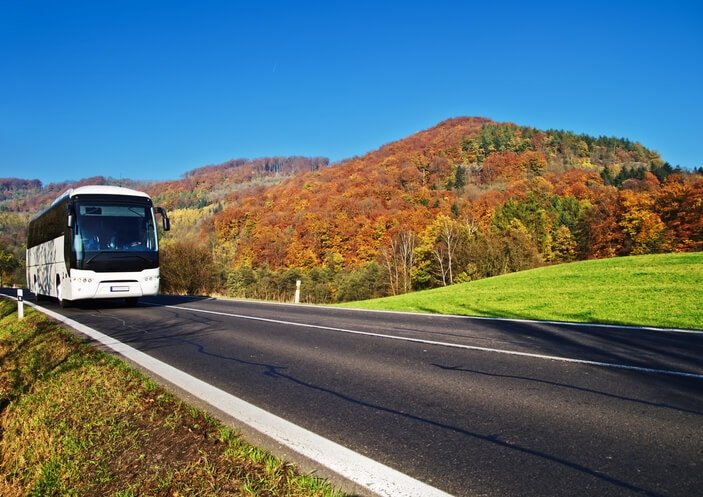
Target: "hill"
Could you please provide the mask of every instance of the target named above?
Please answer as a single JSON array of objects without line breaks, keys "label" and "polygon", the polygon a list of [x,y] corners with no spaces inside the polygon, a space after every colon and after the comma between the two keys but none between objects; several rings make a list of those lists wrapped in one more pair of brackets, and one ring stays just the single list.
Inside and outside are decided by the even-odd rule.
[{"label": "hill", "polygon": [[[281,157],[271,157],[251,160],[239,159],[228,161],[222,164],[206,166],[185,173],[180,180],[157,182],[139,181],[100,176],[44,185],[37,179],[0,178],[0,253],[11,254],[16,261],[23,261],[26,229],[29,220],[51,204],[55,198],[68,189],[88,185],[115,185],[146,191],[151,195],[155,203],[176,212],[176,237],[188,232],[190,213],[196,212],[196,219],[190,224],[197,224],[220,207],[228,192],[284,181],[293,175],[325,167],[330,163],[327,158]],[[23,264],[18,264],[12,278],[15,283],[23,281]]]},{"label": "hill", "polygon": [[603,260],[583,261],[542,268],[441,288],[399,296],[346,304],[347,307],[400,311],[508,318],[652,326],[703,330],[703,310],[699,304],[703,299],[703,252],[698,253],[633,256]]},{"label": "hill", "polygon": [[557,130],[542,131],[509,123],[498,123],[482,118],[454,118],[359,157],[258,190],[241,190],[229,195],[227,204],[201,234],[217,249],[215,260],[225,277],[220,281],[223,292],[240,297],[291,298],[295,279],[303,280],[304,300],[329,302],[398,293],[487,277],[546,264],[616,256],[703,249],[703,176],[674,169],[651,150],[625,139],[586,136]]},{"label": "hill", "polygon": [[[439,214],[489,226],[495,213],[510,199],[518,199],[508,209],[524,208],[550,210],[548,203],[569,197],[573,217],[580,215],[580,201],[592,201],[604,194],[609,182],[620,187],[628,178],[643,182],[647,171],[652,184],[660,181],[651,171],[659,173],[662,179],[669,171],[657,154],[626,140],[589,137],[554,131],[545,132],[509,124],[498,124],[483,118],[458,118],[445,121],[434,127],[385,146],[360,158],[351,159],[317,174],[302,175],[261,192],[242,191],[230,198],[230,207],[217,215],[215,225],[218,242],[235,241],[239,249],[234,262],[274,268],[309,267],[340,262],[346,267],[363,265],[377,259],[383,249],[399,233],[412,232],[419,236]],[[543,256],[550,247],[544,247],[547,227],[543,225],[542,232],[531,232]],[[598,248],[584,247],[584,256],[597,255]],[[533,228],[526,215],[520,220],[528,230]],[[573,219],[568,227],[573,236],[576,227]],[[640,183],[630,186],[641,189]]]},{"label": "hill", "polygon": [[[673,168],[655,152],[625,138],[595,137],[557,130],[543,130],[476,117],[453,118],[361,156],[330,165],[325,158],[278,157],[249,160],[235,160],[190,171],[179,180],[134,184],[171,210],[174,230],[163,239],[163,289],[179,293],[220,293],[241,297],[291,299],[297,279],[303,280],[303,301],[333,302],[388,295],[483,278],[548,264],[625,255],[703,250],[703,174]],[[29,215],[50,202],[67,184],[42,186],[35,181],[5,180],[0,182],[0,221],[6,227],[0,240],[22,258],[23,228]],[[112,179],[94,178],[82,181],[111,183]]]}]

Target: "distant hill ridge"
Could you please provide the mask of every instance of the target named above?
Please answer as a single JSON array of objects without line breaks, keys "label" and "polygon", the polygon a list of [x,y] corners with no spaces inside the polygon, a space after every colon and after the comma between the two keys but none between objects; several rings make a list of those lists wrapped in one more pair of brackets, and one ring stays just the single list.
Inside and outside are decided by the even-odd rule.
[{"label": "distant hill ridge", "polygon": [[[446,120],[433,127],[385,145],[362,156],[343,160],[333,165],[342,166],[360,162],[383,164],[386,159],[392,160],[414,154],[414,161],[431,160],[438,154],[459,162],[468,160],[475,165],[485,160],[490,153],[548,148],[552,167],[590,164],[614,170],[616,175],[624,168],[633,167],[658,168],[665,164],[656,152],[623,138],[594,137],[555,130],[543,131],[510,123],[498,123],[483,117],[459,117]],[[299,173],[317,171],[330,165],[329,159],[322,157],[265,157],[253,159],[234,159],[220,164],[203,166],[183,173],[182,178],[164,181],[146,181],[99,176],[44,185],[37,179],[0,178],[0,209],[5,210],[31,210],[37,203],[50,202],[49,197],[59,194],[66,189],[87,184],[113,184],[146,189],[155,195],[170,191],[183,190],[195,185],[205,189],[221,183],[242,184],[269,176],[286,178]],[[34,198],[28,205],[8,202],[13,199],[26,202],[28,196]]]}]

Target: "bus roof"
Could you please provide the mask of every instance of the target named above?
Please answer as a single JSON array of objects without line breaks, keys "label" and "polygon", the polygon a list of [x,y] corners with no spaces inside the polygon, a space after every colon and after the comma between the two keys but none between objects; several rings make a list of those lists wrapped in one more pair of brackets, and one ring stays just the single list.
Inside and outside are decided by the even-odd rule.
[{"label": "bus roof", "polygon": [[111,195],[134,196],[149,198],[149,195],[143,192],[127,188],[117,186],[99,185],[88,185],[75,188],[69,189],[57,198],[53,203],[56,203],[66,197],[73,197],[79,195]]}]

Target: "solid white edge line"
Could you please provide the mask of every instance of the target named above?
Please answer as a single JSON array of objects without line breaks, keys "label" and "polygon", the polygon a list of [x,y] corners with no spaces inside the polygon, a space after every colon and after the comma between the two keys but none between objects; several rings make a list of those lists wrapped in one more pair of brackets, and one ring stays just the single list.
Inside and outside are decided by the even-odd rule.
[{"label": "solid white edge line", "polygon": [[470,320],[475,320],[509,322],[531,324],[538,324],[561,325],[569,327],[588,327],[610,329],[621,329],[637,331],[647,331],[668,332],[690,334],[703,334],[703,330],[679,328],[672,328],[618,324],[595,323],[566,321],[543,320],[522,318],[512,318],[434,313],[380,309],[373,309],[335,305],[319,305],[315,304],[265,301],[260,300],[214,297],[210,297],[211,300],[252,303],[268,305],[299,307],[312,307],[318,309],[331,311],[338,310],[355,311],[373,313],[383,313],[413,316],[436,317]]},{"label": "solid white edge line", "polygon": [[703,379],[703,374],[680,371],[651,368],[621,364],[587,360],[517,351],[459,344],[399,336],[318,325],[286,321],[217,311],[213,311],[189,307],[182,307],[171,305],[166,305],[161,307],[224,316],[291,326],[325,330],[329,331],[403,341],[461,349],[494,353],[578,364],[656,374]]},{"label": "solid white edge line", "polygon": [[32,303],[25,301],[26,304],[88,336],[155,374],[289,448],[310,459],[315,461],[347,479],[383,497],[453,497],[447,493],[353,451],[253,405],[129,346],[96,330],[55,312]]},{"label": "solid white edge line", "polygon": [[443,317],[459,319],[474,320],[509,322],[527,324],[542,324],[555,325],[579,328],[580,327],[585,327],[609,329],[620,329],[636,331],[649,331],[666,332],[690,334],[703,334],[703,330],[676,328],[668,328],[644,326],[577,322],[545,320],[538,320],[519,318],[506,318],[482,316],[430,313],[376,309],[369,309],[345,307],[333,307],[331,308],[374,313],[383,313],[409,315],[415,315],[429,317]]}]

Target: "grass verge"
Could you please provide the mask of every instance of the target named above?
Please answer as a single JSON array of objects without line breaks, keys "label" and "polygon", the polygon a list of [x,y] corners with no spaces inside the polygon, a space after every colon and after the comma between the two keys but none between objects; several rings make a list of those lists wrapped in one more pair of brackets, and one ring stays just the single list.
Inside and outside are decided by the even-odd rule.
[{"label": "grass verge", "polygon": [[344,306],[360,308],[495,317],[650,326],[703,330],[703,252],[693,253],[637,256],[578,262],[541,268],[410,294],[347,304]]},{"label": "grass verge", "polygon": [[311,475],[299,474],[292,465],[242,441],[234,432],[200,410],[190,407],[120,360],[87,345],[36,311],[28,309],[24,321],[17,321],[15,302],[0,299],[0,495],[5,497],[34,496],[104,496],[125,497],[148,496],[246,496],[339,497],[343,496],[326,481]]}]

